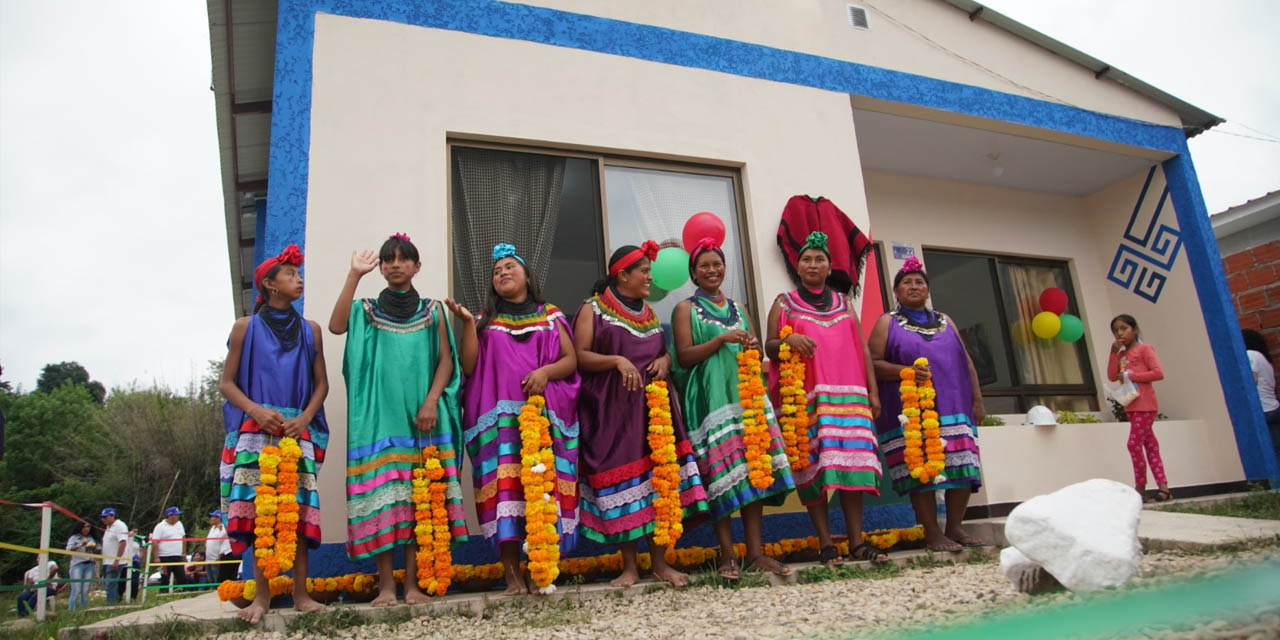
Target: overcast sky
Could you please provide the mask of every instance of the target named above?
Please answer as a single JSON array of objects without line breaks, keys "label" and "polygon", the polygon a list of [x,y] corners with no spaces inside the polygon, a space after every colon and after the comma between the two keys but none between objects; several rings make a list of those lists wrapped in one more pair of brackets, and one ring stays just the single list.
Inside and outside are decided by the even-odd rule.
[{"label": "overcast sky", "polygon": [[[203,371],[206,360],[221,357],[233,314],[211,81],[206,4],[195,1],[76,2],[47,0],[0,0],[0,359],[4,379],[32,389],[44,364],[76,359],[109,388],[134,382],[182,387]],[[989,6],[1232,122],[1189,143],[1211,213],[1280,188],[1280,145],[1227,134],[1280,139],[1280,87],[1274,80],[1280,45],[1273,32],[1280,19],[1280,3],[1268,0],[1208,2],[1157,0],[991,0]]]}]

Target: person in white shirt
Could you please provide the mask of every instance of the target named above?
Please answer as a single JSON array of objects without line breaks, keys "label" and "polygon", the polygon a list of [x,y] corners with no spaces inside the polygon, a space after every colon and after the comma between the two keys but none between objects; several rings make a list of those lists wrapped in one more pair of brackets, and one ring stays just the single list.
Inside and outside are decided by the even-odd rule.
[{"label": "person in white shirt", "polygon": [[[36,609],[38,600],[38,589],[34,588],[22,592],[17,601],[17,613],[19,617],[24,617]],[[35,585],[39,580],[39,565],[24,573],[23,585]],[[47,580],[58,580],[58,566],[56,562],[49,560]],[[55,597],[57,590],[56,585],[48,585],[47,590],[47,598]]]},{"label": "person in white shirt", "polygon": [[[223,561],[230,560],[232,552],[231,545],[222,522],[222,514],[220,510],[216,510],[209,513],[209,519],[210,528],[206,535],[205,556],[209,561]],[[220,583],[225,580],[234,579],[236,566],[232,564],[224,565],[209,565],[209,574],[213,582]]]},{"label": "person in white shirt", "polygon": [[[152,543],[152,561],[166,563],[183,563],[187,561],[185,554],[185,528],[180,520],[181,510],[174,505],[164,510],[165,519],[157,524],[150,537]],[[183,564],[162,567],[162,584],[168,584],[171,576],[175,585],[185,585],[187,581]]]},{"label": "person in white shirt", "polygon": [[[124,522],[118,519],[114,508],[107,507],[103,509],[100,515],[104,525],[103,544],[103,555],[120,558],[127,557],[126,552],[128,533],[128,527]],[[103,577],[107,594],[107,604],[114,604],[119,602],[122,591],[122,583],[120,579],[131,562],[121,559],[103,560]]]},{"label": "person in white shirt", "polygon": [[1243,330],[1242,334],[1251,368],[1276,455],[1280,460],[1280,401],[1277,397],[1275,371],[1269,353],[1267,342],[1259,332],[1252,330]]}]

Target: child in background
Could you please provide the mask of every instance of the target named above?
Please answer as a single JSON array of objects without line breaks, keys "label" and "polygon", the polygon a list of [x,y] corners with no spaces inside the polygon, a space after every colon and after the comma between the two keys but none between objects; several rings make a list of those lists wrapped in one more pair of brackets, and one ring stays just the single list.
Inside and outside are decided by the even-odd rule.
[{"label": "child in background", "polygon": [[1124,408],[1130,423],[1130,433],[1127,445],[1133,465],[1136,490],[1145,497],[1146,483],[1146,470],[1148,463],[1159,487],[1154,502],[1163,502],[1172,499],[1159,450],[1159,445],[1152,428],[1158,412],[1158,402],[1152,383],[1164,379],[1164,374],[1153,347],[1141,340],[1137,321],[1132,315],[1122,314],[1114,318],[1110,324],[1115,340],[1109,352],[1108,377],[1113,382],[1120,380],[1122,373],[1127,373],[1129,380],[1138,387],[1139,396]]}]

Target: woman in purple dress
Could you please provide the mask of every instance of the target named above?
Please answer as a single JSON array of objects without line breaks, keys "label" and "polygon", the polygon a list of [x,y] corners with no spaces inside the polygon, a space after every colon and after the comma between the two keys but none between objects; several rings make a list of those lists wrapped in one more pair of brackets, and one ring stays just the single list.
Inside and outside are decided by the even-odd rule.
[{"label": "woman in purple dress", "polygon": [[[879,318],[868,341],[876,375],[880,382],[881,414],[876,424],[879,442],[886,459],[895,491],[909,495],[917,520],[925,528],[927,548],[937,551],[958,551],[964,546],[981,546],[984,541],[967,533],[961,525],[971,494],[982,485],[976,425],[985,415],[977,374],[950,316],[925,307],[929,297],[928,279],[919,260],[911,256],[895,276],[893,291],[899,306],[896,310]],[[924,484],[911,476],[904,458],[905,443],[899,415],[903,410],[899,389],[901,369],[914,366],[917,380],[933,379],[936,392],[936,405],[945,454],[945,470],[934,481]],[[946,519],[945,532],[937,525],[936,491],[945,491]],[[928,365],[913,365],[920,356],[928,359]]]},{"label": "woman in purple dress", "polygon": [[[258,295],[254,315],[237,320],[233,326],[219,388],[226,400],[223,407],[226,435],[220,463],[221,510],[227,517],[227,530],[234,554],[253,551],[256,488],[259,483],[258,457],[264,447],[286,436],[296,439],[303,453],[298,463],[298,544],[293,570],[293,606],[300,611],[316,611],[324,609],[306,591],[308,548],[316,548],[321,544],[320,515],[316,480],[330,435],[322,406],[329,389],[318,325],[301,317],[292,304],[303,295],[303,281],[299,270],[304,258],[297,245],[289,245],[282,253],[261,263],[254,271]],[[239,613],[241,618],[255,625],[270,607],[271,591],[259,565],[253,568],[258,593],[252,604]]]},{"label": "woman in purple dress", "polygon": [[[644,300],[650,293],[651,263],[659,250],[655,242],[646,241],[643,247],[622,246],[610,258],[607,277],[596,283],[593,296],[584,302],[574,318],[574,336],[579,370],[584,373],[578,409],[581,426],[580,461],[580,511],[582,536],[598,542],[621,544],[623,572],[612,584],[627,587],[638,580],[637,545],[639,538],[648,538],[654,576],[678,587],[687,583],[688,577],[665,562],[665,546],[655,544],[651,536],[655,529],[653,466],[647,441],[648,426],[645,387],[650,381],[667,379],[671,363],[661,325],[653,309]],[[674,399],[671,403],[682,515],[686,521],[707,511],[708,505],[691,446]]]},{"label": "woman in purple dress", "polygon": [[494,246],[492,280],[484,311],[476,316],[458,302],[449,299],[446,304],[460,320],[459,361],[466,379],[463,403],[464,440],[472,464],[477,514],[485,538],[496,547],[504,565],[508,596],[530,591],[520,570],[521,547],[525,539],[524,498],[521,476],[519,413],[530,395],[544,395],[556,462],[559,542],[562,553],[572,549],[576,540],[578,495],[576,482],[578,426],[576,401],[580,382],[572,338],[566,317],[555,305],[543,302],[536,279],[511,244]]}]

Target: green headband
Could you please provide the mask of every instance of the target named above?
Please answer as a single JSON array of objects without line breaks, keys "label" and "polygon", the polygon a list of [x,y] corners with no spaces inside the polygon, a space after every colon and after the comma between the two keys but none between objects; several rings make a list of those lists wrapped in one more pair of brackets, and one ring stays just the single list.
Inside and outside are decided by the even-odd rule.
[{"label": "green headband", "polygon": [[809,234],[797,255],[809,249],[814,248],[818,249],[829,255],[829,251],[827,247],[828,241],[828,236],[825,232],[815,231]]}]

